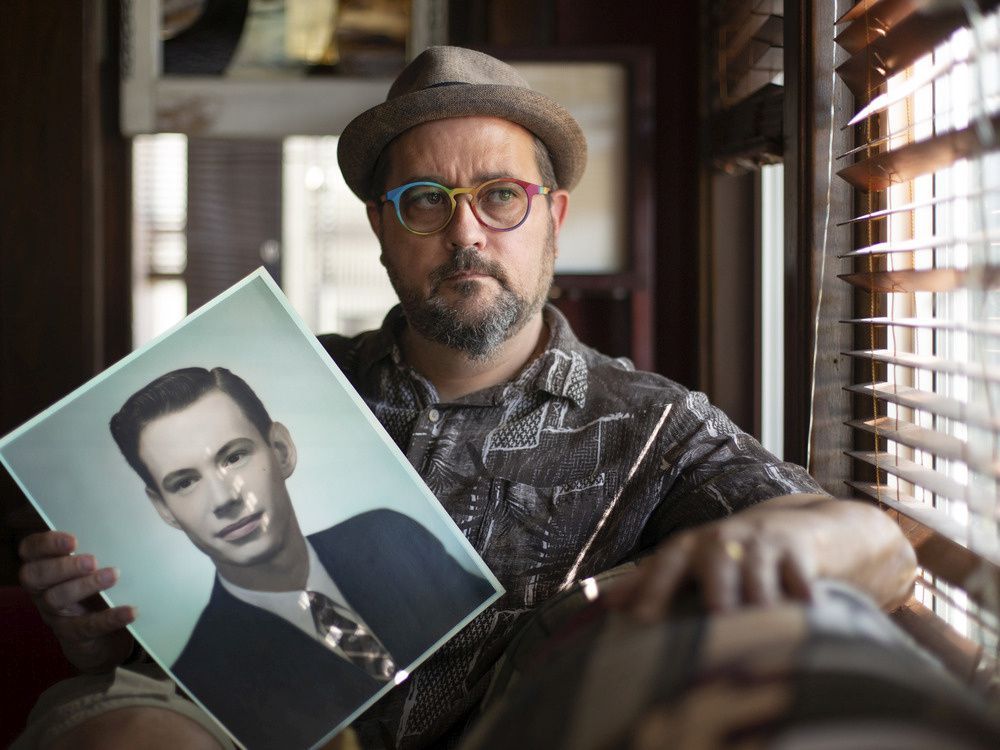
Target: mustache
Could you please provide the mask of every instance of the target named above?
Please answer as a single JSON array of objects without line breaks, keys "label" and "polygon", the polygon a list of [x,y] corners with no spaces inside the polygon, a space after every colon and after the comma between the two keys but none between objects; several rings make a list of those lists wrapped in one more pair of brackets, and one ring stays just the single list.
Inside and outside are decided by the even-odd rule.
[{"label": "mustache", "polygon": [[503,269],[499,264],[484,258],[476,250],[469,248],[458,248],[450,260],[431,271],[429,278],[431,285],[432,293],[436,293],[441,283],[450,276],[460,273],[474,273],[492,276],[500,283],[503,288],[508,288],[507,279]]}]

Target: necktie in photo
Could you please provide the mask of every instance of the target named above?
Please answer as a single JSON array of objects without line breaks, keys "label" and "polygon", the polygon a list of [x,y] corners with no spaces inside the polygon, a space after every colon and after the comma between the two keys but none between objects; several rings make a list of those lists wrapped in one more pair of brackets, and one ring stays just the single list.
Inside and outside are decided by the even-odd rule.
[{"label": "necktie in photo", "polygon": [[311,611],[317,631],[327,644],[340,649],[352,663],[359,667],[376,680],[386,681],[392,678],[396,671],[396,666],[390,654],[364,626],[345,615],[330,598],[319,592],[307,591]]}]

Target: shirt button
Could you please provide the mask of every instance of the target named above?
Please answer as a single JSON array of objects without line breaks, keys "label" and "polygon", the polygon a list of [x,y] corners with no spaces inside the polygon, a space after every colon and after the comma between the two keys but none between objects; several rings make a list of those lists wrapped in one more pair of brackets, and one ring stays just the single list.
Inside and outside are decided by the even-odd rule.
[{"label": "shirt button", "polygon": [[436,409],[431,409],[428,413],[428,419],[433,423],[439,422],[440,417],[440,412]]}]

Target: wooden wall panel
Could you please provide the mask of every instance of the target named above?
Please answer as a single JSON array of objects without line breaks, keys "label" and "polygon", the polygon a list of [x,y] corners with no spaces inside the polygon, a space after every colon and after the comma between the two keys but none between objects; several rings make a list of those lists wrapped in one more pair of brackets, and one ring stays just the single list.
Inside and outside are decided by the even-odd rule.
[{"label": "wooden wall panel", "polygon": [[[128,145],[117,134],[116,38],[118,2],[42,3],[32,0],[9,0],[4,3],[0,50],[0,256],[0,433],[6,433],[88,379],[129,350]],[[0,472],[0,583],[13,580],[15,538],[39,522],[5,472]]]},{"label": "wooden wall panel", "polygon": [[655,293],[653,369],[690,387],[699,387],[698,279],[699,147],[697,131],[698,105],[699,8],[697,3],[624,4],[620,3],[582,3],[571,0],[555,0],[554,46],[619,45],[646,46],[655,54],[655,124],[653,165],[653,197],[655,231],[654,262]]}]

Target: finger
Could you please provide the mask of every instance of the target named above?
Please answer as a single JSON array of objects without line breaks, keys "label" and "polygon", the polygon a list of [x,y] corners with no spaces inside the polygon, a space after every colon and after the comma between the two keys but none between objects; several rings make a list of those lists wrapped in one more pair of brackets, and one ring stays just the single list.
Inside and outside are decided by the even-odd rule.
[{"label": "finger", "polygon": [[101,638],[121,630],[126,626],[134,622],[137,616],[137,610],[130,606],[121,606],[100,611],[73,618],[63,627],[59,628],[61,636],[68,641],[73,641],[78,643]]},{"label": "finger", "polygon": [[754,545],[747,550],[746,561],[742,570],[743,578],[742,587],[745,600],[747,604],[766,606],[776,603],[781,598],[778,565],[774,554],[764,547]]},{"label": "finger", "polygon": [[24,538],[21,542],[18,549],[20,558],[26,562],[40,559],[67,555],[75,549],[76,541],[74,536],[65,532],[53,531],[32,534]]},{"label": "finger", "polygon": [[626,607],[633,599],[642,581],[642,573],[641,569],[636,569],[607,584],[600,586],[599,595],[602,602],[608,607],[614,609],[621,609]]},{"label": "finger", "polygon": [[688,576],[691,553],[690,544],[678,539],[678,543],[669,544],[644,563],[644,575],[638,585],[629,609],[635,618],[644,622],[654,622],[666,613],[679,585]]},{"label": "finger", "polygon": [[71,556],[67,555],[61,557],[40,559],[24,563],[19,570],[19,580],[23,588],[33,595],[39,595],[51,587],[79,577],[91,574],[96,570],[96,559],[91,555],[83,555]]},{"label": "finger", "polygon": [[63,616],[73,616],[81,614],[83,608],[80,603],[84,600],[99,592],[107,589],[114,585],[118,578],[118,571],[113,568],[103,568],[90,575],[73,579],[46,589],[40,598],[39,606],[51,614]]},{"label": "finger", "polygon": [[813,575],[810,569],[799,556],[792,554],[787,554],[781,559],[780,572],[782,586],[785,593],[794,599],[810,602],[813,600]]},{"label": "finger", "polygon": [[745,557],[740,546],[740,559],[735,559],[721,541],[718,546],[714,545],[701,559],[696,568],[696,577],[702,588],[705,607],[712,612],[725,612],[736,608],[741,601],[742,567]]}]

